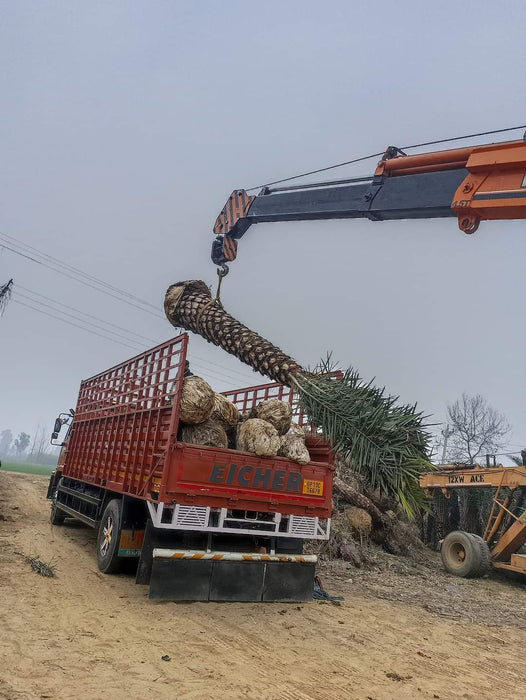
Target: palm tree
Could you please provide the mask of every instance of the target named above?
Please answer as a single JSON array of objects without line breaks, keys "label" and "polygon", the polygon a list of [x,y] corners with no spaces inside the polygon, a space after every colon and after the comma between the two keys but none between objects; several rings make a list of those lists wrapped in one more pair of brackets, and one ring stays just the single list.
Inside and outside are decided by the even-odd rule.
[{"label": "palm tree", "polygon": [[416,406],[398,404],[398,398],[387,395],[384,389],[375,388],[371,382],[364,382],[353,369],[346,370],[336,382],[328,373],[328,362],[322,363],[317,373],[310,373],[273,344],[242,324],[225,311],[218,299],[213,299],[208,287],[203,281],[192,280],[176,283],[168,288],[165,299],[165,310],[168,320],[176,327],[193,331],[250,366],[256,371],[292,388],[297,394],[310,420],[319,427],[336,452],[352,462],[356,471],[363,473],[369,484],[384,493],[396,496],[407,513],[411,516],[423,502],[423,493],[418,484],[418,476],[432,468],[428,458],[430,436],[425,430],[423,415],[416,410]]}]

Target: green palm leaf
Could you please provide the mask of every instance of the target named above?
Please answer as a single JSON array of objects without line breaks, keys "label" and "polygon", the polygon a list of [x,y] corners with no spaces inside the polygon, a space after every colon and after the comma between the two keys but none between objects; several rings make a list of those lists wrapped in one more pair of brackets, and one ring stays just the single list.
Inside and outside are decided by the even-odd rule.
[{"label": "green palm leaf", "polygon": [[427,457],[430,437],[425,429],[424,417],[414,406],[397,404],[397,397],[386,395],[384,390],[363,381],[354,370],[348,369],[338,381],[326,373],[330,368],[327,361],[320,366],[321,374],[293,374],[290,379],[308,416],[320,429],[335,451],[352,463],[355,470],[364,475],[370,485],[384,493],[396,496],[407,514],[411,517],[424,502],[423,493],[418,484],[419,475],[433,468]]}]

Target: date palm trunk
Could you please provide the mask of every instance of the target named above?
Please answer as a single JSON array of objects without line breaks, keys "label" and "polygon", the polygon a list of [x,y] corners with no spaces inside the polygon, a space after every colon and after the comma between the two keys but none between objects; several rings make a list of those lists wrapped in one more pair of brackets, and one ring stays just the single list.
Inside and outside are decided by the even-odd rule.
[{"label": "date palm trunk", "polygon": [[236,357],[263,375],[283,384],[290,385],[290,373],[305,372],[295,361],[270,342],[235,319],[223,309],[222,305],[213,300],[208,286],[203,281],[193,280],[172,285],[168,290],[165,299],[165,312],[172,325],[192,331]]},{"label": "date palm trunk", "polygon": [[221,304],[212,298],[209,288],[203,281],[193,280],[176,283],[168,288],[165,299],[165,312],[172,326],[192,331],[241,360],[258,372],[292,388],[298,396],[310,420],[319,427],[336,452],[350,460],[356,470],[364,474],[370,485],[389,495],[395,495],[408,514],[414,513],[423,500],[423,494],[418,484],[418,476],[431,468],[427,458],[429,436],[423,428],[423,417],[414,406],[398,405],[397,399],[384,394],[384,390],[362,381],[356,372],[349,368],[337,382],[328,374],[329,362],[321,365],[319,375],[308,372],[279,348],[238,321],[224,310]]}]

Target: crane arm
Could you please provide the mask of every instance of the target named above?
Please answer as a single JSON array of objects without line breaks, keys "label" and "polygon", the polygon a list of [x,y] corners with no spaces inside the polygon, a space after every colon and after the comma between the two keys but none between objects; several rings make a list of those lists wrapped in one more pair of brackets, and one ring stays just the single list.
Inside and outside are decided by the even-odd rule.
[{"label": "crane arm", "polygon": [[395,147],[389,147],[371,177],[275,188],[264,187],[258,195],[251,196],[244,190],[234,190],[214,224],[215,239],[212,249],[212,261],[218,265],[234,260],[237,254],[237,242],[253,223],[352,218],[366,218],[374,221],[447,217],[457,217],[459,228],[466,233],[474,233],[482,220],[526,219],[526,141],[510,141],[501,143],[447,150],[414,155],[403,154]]}]

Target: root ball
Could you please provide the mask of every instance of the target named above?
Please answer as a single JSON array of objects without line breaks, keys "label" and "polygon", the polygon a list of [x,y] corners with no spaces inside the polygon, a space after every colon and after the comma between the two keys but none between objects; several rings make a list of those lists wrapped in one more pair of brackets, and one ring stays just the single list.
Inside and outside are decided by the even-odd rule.
[{"label": "root ball", "polygon": [[190,376],[184,379],[182,389],[179,412],[179,418],[181,422],[188,424],[196,424],[201,423],[209,418],[212,412],[214,405],[214,392],[206,381],[197,376]]},{"label": "root ball", "polygon": [[229,401],[226,397],[221,394],[216,393],[214,396],[214,404],[210,418],[215,421],[221,423],[226,430],[234,427],[238,424],[240,417],[239,411],[235,405]]},{"label": "root ball", "polygon": [[251,418],[257,418],[266,421],[275,427],[279,435],[284,435],[291,428],[292,414],[292,409],[289,403],[273,399],[269,400],[263,401],[256,406],[250,413]]},{"label": "root ball", "polygon": [[304,436],[300,436],[292,433],[288,433],[280,438],[281,444],[278,455],[288,458],[301,465],[306,464],[310,462],[310,455],[305,445]]},{"label": "root ball", "polygon": [[237,437],[237,449],[243,451],[252,453],[262,457],[275,457],[280,447],[280,438],[274,426],[263,420],[255,418],[247,420],[240,425]]},{"label": "root ball", "polygon": [[182,440],[187,443],[222,448],[228,447],[228,440],[226,432],[224,428],[220,422],[209,419],[202,423],[191,425],[185,425],[182,429]]},{"label": "root ball", "polygon": [[345,516],[350,526],[356,531],[364,535],[370,535],[372,528],[372,519],[369,513],[363,509],[358,507],[353,506],[345,509]]}]

